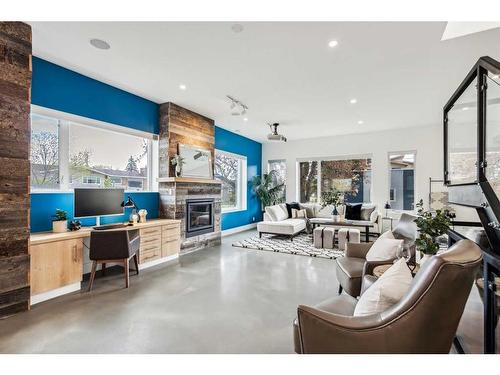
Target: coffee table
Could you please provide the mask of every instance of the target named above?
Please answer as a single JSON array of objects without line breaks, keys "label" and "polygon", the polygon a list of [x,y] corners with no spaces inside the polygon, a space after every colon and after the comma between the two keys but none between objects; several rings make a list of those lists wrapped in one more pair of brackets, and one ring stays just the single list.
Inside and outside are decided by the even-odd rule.
[{"label": "coffee table", "polygon": [[366,221],[361,221],[363,222],[357,221],[345,220],[337,220],[335,221],[331,218],[311,218],[310,223],[312,224],[313,230],[317,226],[328,226],[351,227],[365,227],[365,242],[369,242],[370,227],[371,228],[375,227],[373,223]]}]

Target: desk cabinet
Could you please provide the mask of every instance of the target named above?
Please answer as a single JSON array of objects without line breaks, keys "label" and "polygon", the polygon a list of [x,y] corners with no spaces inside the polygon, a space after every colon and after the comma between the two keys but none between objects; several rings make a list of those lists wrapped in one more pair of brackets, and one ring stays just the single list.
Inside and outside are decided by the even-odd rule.
[{"label": "desk cabinet", "polygon": [[179,253],[180,247],[180,224],[176,223],[148,228],[140,229],[140,238],[139,263],[142,264],[177,254]]},{"label": "desk cabinet", "polygon": [[83,244],[82,239],[72,239],[33,245],[30,246],[31,265],[30,268],[30,276],[31,294],[34,295],[81,281],[83,272],[82,268],[83,260]]}]

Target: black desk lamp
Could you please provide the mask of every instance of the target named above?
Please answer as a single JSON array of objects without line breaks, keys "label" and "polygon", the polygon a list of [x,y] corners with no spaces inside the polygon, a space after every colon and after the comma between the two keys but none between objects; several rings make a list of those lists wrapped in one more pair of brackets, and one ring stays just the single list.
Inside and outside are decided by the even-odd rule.
[{"label": "black desk lamp", "polygon": [[121,206],[125,208],[134,208],[138,211],[139,209],[135,202],[133,200],[130,196],[128,196],[127,201],[122,201]]},{"label": "black desk lamp", "polygon": [[391,209],[391,205],[390,205],[389,201],[387,201],[384,207],[386,211],[386,215],[384,216],[388,217],[388,210]]}]

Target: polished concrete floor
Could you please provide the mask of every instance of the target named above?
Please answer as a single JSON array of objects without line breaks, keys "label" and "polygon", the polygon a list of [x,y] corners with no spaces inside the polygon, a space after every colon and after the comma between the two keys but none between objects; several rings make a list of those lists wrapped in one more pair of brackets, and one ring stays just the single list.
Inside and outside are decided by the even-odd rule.
[{"label": "polished concrete floor", "polygon": [[[223,239],[223,245],[182,256],[178,264],[158,266],[144,271],[138,276],[131,276],[131,287],[124,290],[122,275],[112,275],[96,279],[92,293],[77,293],[35,305],[32,310],[0,321],[0,352],[5,353],[293,353],[292,323],[298,303],[314,304],[336,293],[338,288],[333,262],[330,260],[236,248],[231,247],[231,243],[255,233],[245,232]],[[466,349],[471,352],[481,352],[481,303],[474,288],[460,329]]]}]

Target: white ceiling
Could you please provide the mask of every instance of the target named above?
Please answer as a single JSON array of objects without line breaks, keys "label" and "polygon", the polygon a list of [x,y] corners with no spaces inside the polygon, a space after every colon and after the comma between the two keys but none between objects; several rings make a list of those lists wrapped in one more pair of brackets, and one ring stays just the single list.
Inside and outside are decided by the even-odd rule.
[{"label": "white ceiling", "polygon": [[[213,22],[180,23],[164,22],[151,23],[109,22],[60,23],[50,22],[33,22],[33,50],[35,55],[159,103],[171,101],[214,119],[217,125],[263,142],[269,130],[265,122],[281,122],[281,131],[289,140],[436,124],[441,122],[443,105],[478,58],[484,54],[500,60],[500,29],[489,30],[449,40],[441,41],[446,22],[396,23],[370,22],[280,23],[246,22],[241,33],[231,31],[231,23]],[[249,107],[247,123],[240,117],[231,116],[227,94],[239,99]],[[91,38],[101,38],[111,44],[111,50],[97,50],[88,43]],[[332,49],[326,44],[333,39],[338,40],[338,46]],[[178,88],[181,83],[188,87],[184,92]],[[357,104],[349,104],[350,98],[357,98]]]}]

